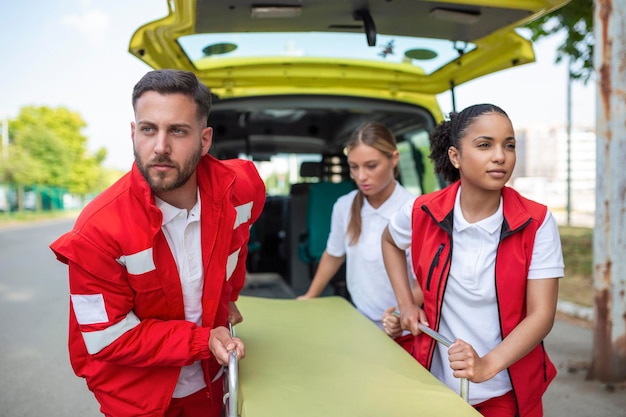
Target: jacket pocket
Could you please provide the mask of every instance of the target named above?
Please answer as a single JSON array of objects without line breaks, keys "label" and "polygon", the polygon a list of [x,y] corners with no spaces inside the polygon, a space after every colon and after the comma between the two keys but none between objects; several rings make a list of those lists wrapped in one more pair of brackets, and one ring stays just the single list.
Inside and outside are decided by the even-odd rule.
[{"label": "jacket pocket", "polygon": [[141,319],[151,318],[168,319],[170,310],[168,303],[168,298],[158,276],[155,270],[147,273],[139,275],[128,275],[128,280],[134,294],[133,308],[136,315]]}]

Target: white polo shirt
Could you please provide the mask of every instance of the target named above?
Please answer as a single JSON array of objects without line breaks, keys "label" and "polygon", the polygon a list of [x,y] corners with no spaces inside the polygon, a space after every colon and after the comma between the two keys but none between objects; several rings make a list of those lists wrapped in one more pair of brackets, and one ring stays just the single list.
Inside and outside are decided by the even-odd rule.
[{"label": "white polo shirt", "polygon": [[[200,196],[198,196],[196,205],[189,211],[175,207],[156,197],[154,201],[163,214],[162,228],[176,263],[181,282],[184,306],[185,320],[201,325],[202,315],[203,274],[201,240],[200,235]],[[200,360],[190,365],[182,367],[173,395],[174,398],[181,398],[193,394],[206,386]]]},{"label": "white polo shirt", "polygon": [[[327,241],[326,252],[331,255],[337,257],[346,256],[346,278],[347,288],[354,304],[359,311],[383,329],[381,319],[385,309],[397,305],[393,290],[383,262],[381,244],[381,236],[391,217],[408,201],[416,198],[397,182],[393,193],[381,206],[376,209],[371,206],[365,198],[362,210],[361,209],[362,225],[360,239],[352,246],[347,231],[350,218],[350,209],[358,191],[355,190],[341,197],[335,202],[332,212],[330,233]],[[412,278],[412,269],[408,261],[410,274]]]},{"label": "white polo shirt", "polygon": [[[458,338],[470,343],[481,357],[496,347],[501,341],[495,287],[495,261],[503,219],[502,198],[498,210],[493,215],[475,223],[468,223],[463,216],[460,204],[460,187],[456,197],[454,209],[453,245],[451,266],[443,303],[439,331],[442,335],[453,341]],[[543,224],[537,229],[528,279],[559,278],[565,273],[558,227],[555,220],[548,209]],[[469,403],[474,404],[502,395],[511,390],[511,385],[506,369],[491,379],[479,384],[472,384],[469,391]],[[407,204],[390,221],[390,234],[399,248],[410,247],[413,202]],[[456,392],[460,390],[460,380],[453,376],[450,367],[446,348],[438,344],[430,371],[440,380]]]}]

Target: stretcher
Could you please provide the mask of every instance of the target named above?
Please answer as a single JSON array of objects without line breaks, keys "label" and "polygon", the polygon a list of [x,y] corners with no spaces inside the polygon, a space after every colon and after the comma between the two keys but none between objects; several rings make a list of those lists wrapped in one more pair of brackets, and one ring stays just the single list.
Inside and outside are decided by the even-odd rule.
[{"label": "stretcher", "polygon": [[245,320],[234,328],[235,335],[245,342],[246,357],[237,362],[235,355],[231,355],[227,393],[225,397],[227,415],[245,417],[309,417],[412,416],[441,416],[472,417],[481,416],[466,401],[435,378],[400,346],[341,297],[325,297],[308,300],[289,300],[241,296],[236,303]]}]

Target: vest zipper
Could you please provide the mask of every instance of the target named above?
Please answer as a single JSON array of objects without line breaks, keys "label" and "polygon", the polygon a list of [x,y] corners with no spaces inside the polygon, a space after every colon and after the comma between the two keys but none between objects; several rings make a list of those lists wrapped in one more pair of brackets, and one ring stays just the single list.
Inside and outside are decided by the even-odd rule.
[{"label": "vest zipper", "polygon": [[430,267],[429,270],[428,277],[426,285],[426,289],[430,291],[430,286],[434,269],[438,266],[439,262],[440,255],[444,248],[444,243],[441,243],[434,257]]}]

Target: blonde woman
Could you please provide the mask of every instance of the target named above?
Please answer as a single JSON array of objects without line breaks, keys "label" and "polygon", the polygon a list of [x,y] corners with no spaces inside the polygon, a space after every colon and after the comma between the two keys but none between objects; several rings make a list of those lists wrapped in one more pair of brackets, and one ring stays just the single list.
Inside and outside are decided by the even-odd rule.
[{"label": "blonde woman", "polygon": [[347,289],[353,303],[358,310],[382,329],[382,318],[384,311],[396,305],[395,297],[384,266],[381,249],[381,235],[391,216],[415,196],[402,187],[396,179],[398,168],[399,155],[394,134],[385,126],[378,123],[367,123],[354,132],[347,144],[346,151],[351,176],[358,188],[339,198],[333,206],[330,232],[325,250],[308,291],[297,299],[305,299],[318,297],[345,261]]}]

